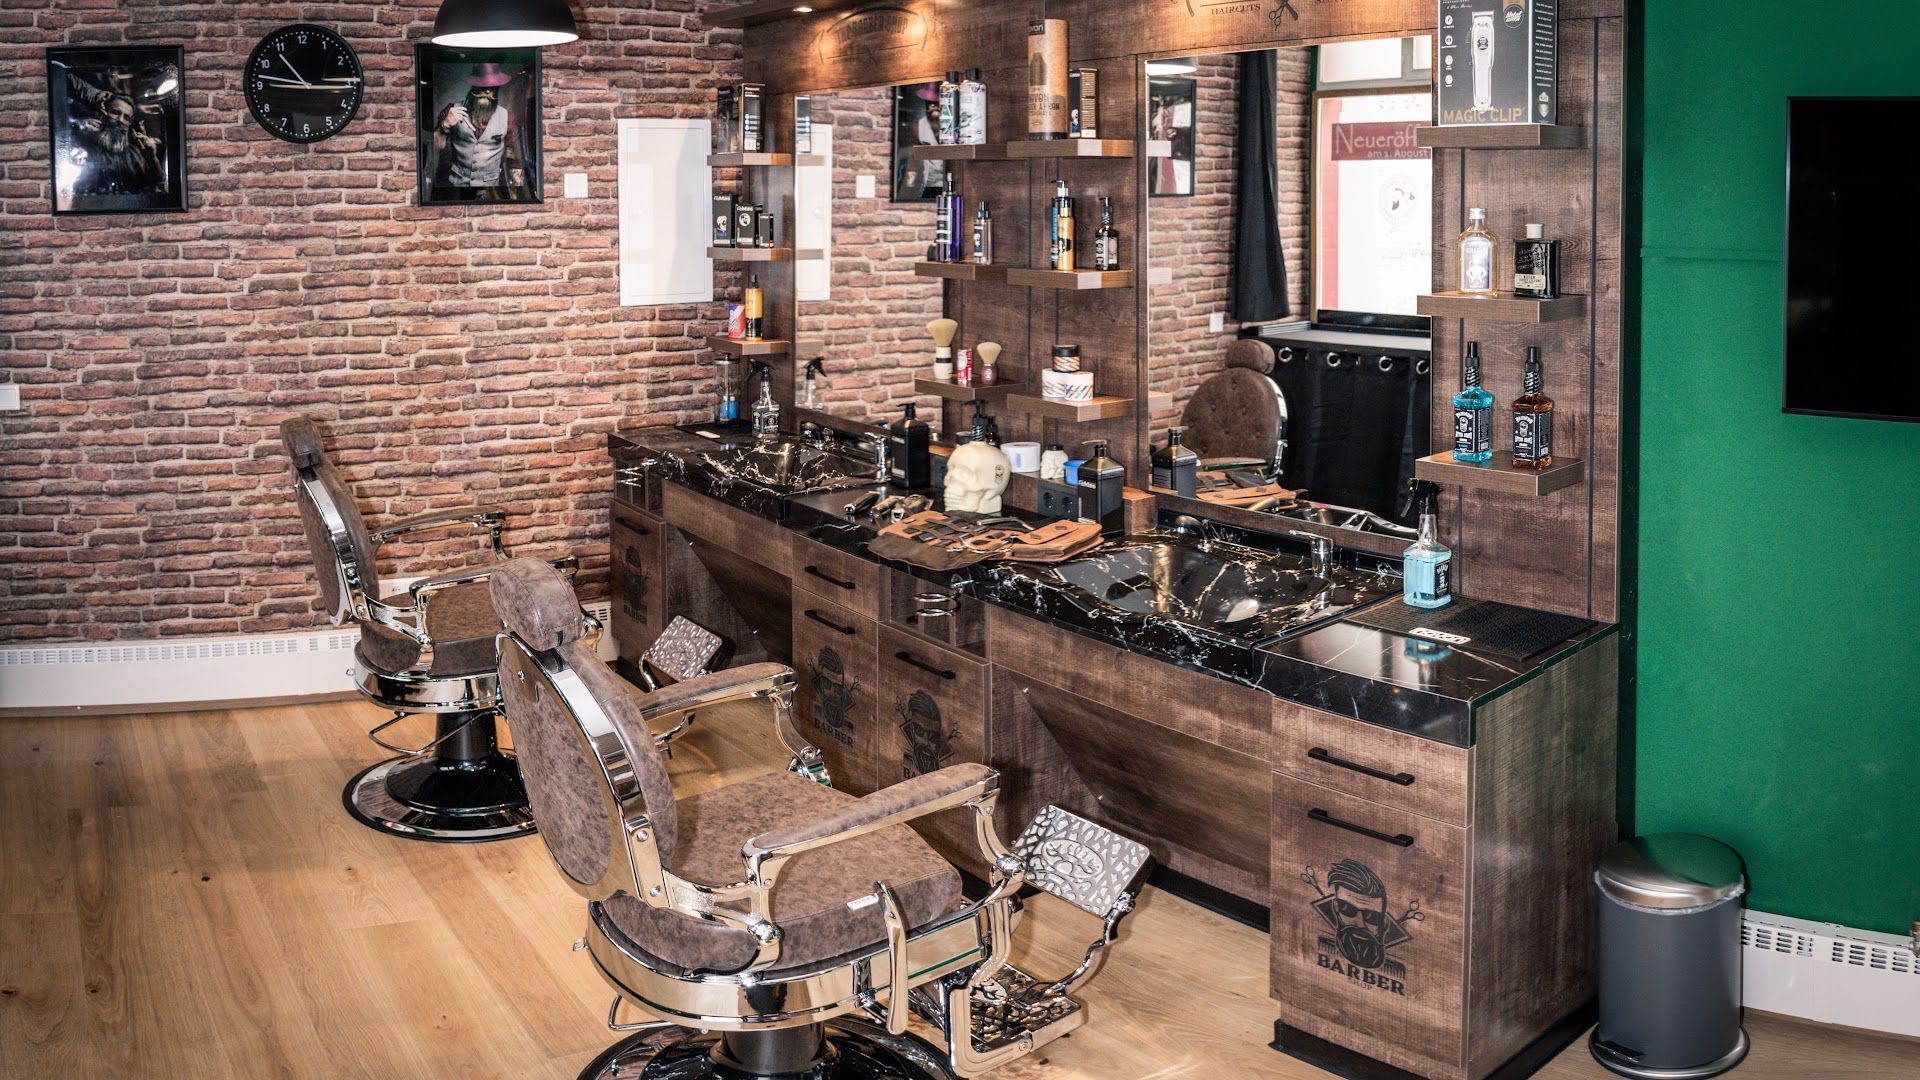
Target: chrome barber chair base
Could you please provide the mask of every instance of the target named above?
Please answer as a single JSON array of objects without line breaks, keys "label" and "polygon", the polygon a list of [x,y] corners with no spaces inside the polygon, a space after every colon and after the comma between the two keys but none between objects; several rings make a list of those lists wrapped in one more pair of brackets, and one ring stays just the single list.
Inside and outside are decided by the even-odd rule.
[{"label": "chrome barber chair base", "polygon": [[348,783],[342,796],[346,810],[357,820],[381,832],[419,840],[449,843],[475,843],[531,835],[537,830],[516,762],[510,755],[497,752],[474,761],[448,761],[433,757],[403,757],[386,760],[363,770]]},{"label": "chrome barber chair base", "polygon": [[[913,1035],[891,1035],[883,1027],[858,1020],[843,1018],[825,1023],[825,1052],[818,1047],[819,1026],[727,1036],[664,1024],[650,1025],[602,1053],[579,1074],[579,1080],[958,1080],[941,1051]],[[792,1052],[796,1038],[804,1042],[797,1057]],[[747,1064],[738,1059],[754,1057],[767,1059]]]}]

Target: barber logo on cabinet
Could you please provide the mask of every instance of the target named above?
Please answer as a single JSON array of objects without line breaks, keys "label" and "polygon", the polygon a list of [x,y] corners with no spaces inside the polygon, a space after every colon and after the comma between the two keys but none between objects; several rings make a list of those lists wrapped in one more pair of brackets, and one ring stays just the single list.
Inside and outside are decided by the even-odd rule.
[{"label": "barber logo on cabinet", "polygon": [[811,719],[815,727],[834,742],[849,748],[854,747],[854,724],[849,716],[859,685],[847,677],[843,660],[834,648],[822,647],[815,656],[810,686],[812,696]]},{"label": "barber logo on cabinet", "polygon": [[1411,901],[1405,911],[1397,916],[1390,913],[1388,891],[1384,882],[1369,866],[1351,858],[1338,861],[1327,871],[1324,889],[1313,867],[1308,866],[1300,878],[1314,889],[1319,897],[1310,904],[1327,926],[1318,937],[1318,966],[1354,981],[1398,995],[1405,996],[1407,971],[1405,965],[1391,958],[1390,951],[1413,939],[1405,926],[1425,919],[1418,900]]},{"label": "barber logo on cabinet", "polygon": [[932,773],[943,767],[956,753],[955,743],[960,735],[958,730],[945,730],[940,709],[933,697],[924,690],[916,690],[896,712],[901,720],[899,727],[907,741],[908,749],[902,760],[904,776],[910,777]]}]

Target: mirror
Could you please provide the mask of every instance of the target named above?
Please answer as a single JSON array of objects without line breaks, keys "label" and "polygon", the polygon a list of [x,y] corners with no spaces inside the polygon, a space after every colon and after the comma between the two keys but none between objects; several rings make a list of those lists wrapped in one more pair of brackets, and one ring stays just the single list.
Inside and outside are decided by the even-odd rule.
[{"label": "mirror", "polygon": [[905,160],[905,146],[934,141],[927,105],[938,97],[927,85],[887,86],[810,95],[813,152],[825,162],[796,169],[796,248],[823,250],[825,257],[796,264],[797,340],[807,343],[795,363],[795,401],[807,409],[807,372],[813,371],[814,410],[857,423],[886,424],[899,417],[903,403],[916,401],[921,419],[939,426],[939,399],[914,395],[913,381],[929,355],[927,323],[942,316],[942,281],[914,275],[914,264],[926,258],[934,196],[944,179],[944,163]]},{"label": "mirror", "polygon": [[[1416,314],[1416,297],[1432,287],[1432,200],[1431,152],[1417,147],[1415,130],[1432,122],[1431,40],[1422,36],[1250,53],[1151,60],[1146,65],[1148,332],[1150,389],[1172,403],[1154,411],[1150,442],[1164,446],[1169,426],[1184,425],[1186,445],[1202,457],[1202,486],[1216,485],[1208,500],[1339,528],[1410,538],[1413,513],[1405,490],[1416,458],[1429,452],[1432,386],[1428,321]],[[1261,478],[1301,492],[1300,501],[1238,497]]]}]

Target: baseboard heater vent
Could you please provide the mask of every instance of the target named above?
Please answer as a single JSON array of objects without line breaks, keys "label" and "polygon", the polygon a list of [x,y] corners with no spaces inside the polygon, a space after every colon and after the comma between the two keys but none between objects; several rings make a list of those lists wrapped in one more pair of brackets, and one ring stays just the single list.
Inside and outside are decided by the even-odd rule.
[{"label": "baseboard heater vent", "polygon": [[[349,673],[360,634],[355,627],[270,634],[232,635],[92,644],[80,643],[0,647],[0,713],[27,714],[72,711],[102,712],[183,709],[202,704],[339,696],[355,691]],[[611,604],[600,600],[584,606],[610,630],[602,634],[601,656],[612,657]]]},{"label": "baseboard heater vent", "polygon": [[1743,922],[1743,1002],[1747,1007],[1847,1027],[1920,1037],[1920,961],[1908,938],[1749,910]]}]

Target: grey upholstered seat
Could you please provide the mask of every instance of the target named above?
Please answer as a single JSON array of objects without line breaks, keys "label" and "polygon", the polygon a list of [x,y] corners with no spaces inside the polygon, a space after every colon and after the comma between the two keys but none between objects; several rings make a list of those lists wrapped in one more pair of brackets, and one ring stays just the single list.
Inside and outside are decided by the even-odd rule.
[{"label": "grey upholstered seat", "polygon": [[[493,608],[486,582],[455,586],[436,595],[427,612],[426,629],[435,646],[429,674],[435,677],[448,677],[493,671],[495,665],[496,639],[501,623]],[[389,673],[403,671],[415,663],[419,655],[418,642],[377,625],[364,633],[355,654],[364,665]],[[387,598],[387,603],[403,608],[412,602],[403,594]]]},{"label": "grey upholstered seat", "polygon": [[1274,362],[1273,349],[1258,339],[1239,339],[1228,350],[1225,371],[1211,377],[1197,389],[1183,410],[1184,444],[1203,459],[1250,458],[1277,465],[1287,417],[1277,385],[1270,376]]},{"label": "grey upholstered seat", "polygon": [[[565,581],[540,564],[519,560],[493,575],[494,602],[514,634],[537,649],[552,650],[611,723],[643,798],[663,866],[688,881],[721,887],[741,880],[743,845],[788,823],[813,819],[856,801],[853,796],[787,772],[773,773],[681,799],[673,797],[665,765],[642,709],[699,690],[699,679],[645,695],[613,674],[579,638],[577,603]],[[896,891],[914,928],[959,910],[960,878],[908,825],[896,825],[791,859],[772,894],[772,917],[783,935],[779,961],[768,977],[886,941],[886,930],[873,885],[883,880]],[[614,838],[603,798],[604,784],[572,712],[522,652],[503,649],[500,665],[527,787],[544,838],[562,871],[584,886],[606,877]],[[674,967],[694,971],[736,972],[754,959],[756,942],[742,930],[645,903],[620,890],[603,904],[611,921],[634,947]],[[707,678],[744,680],[788,670],[772,663],[728,670]]]}]

